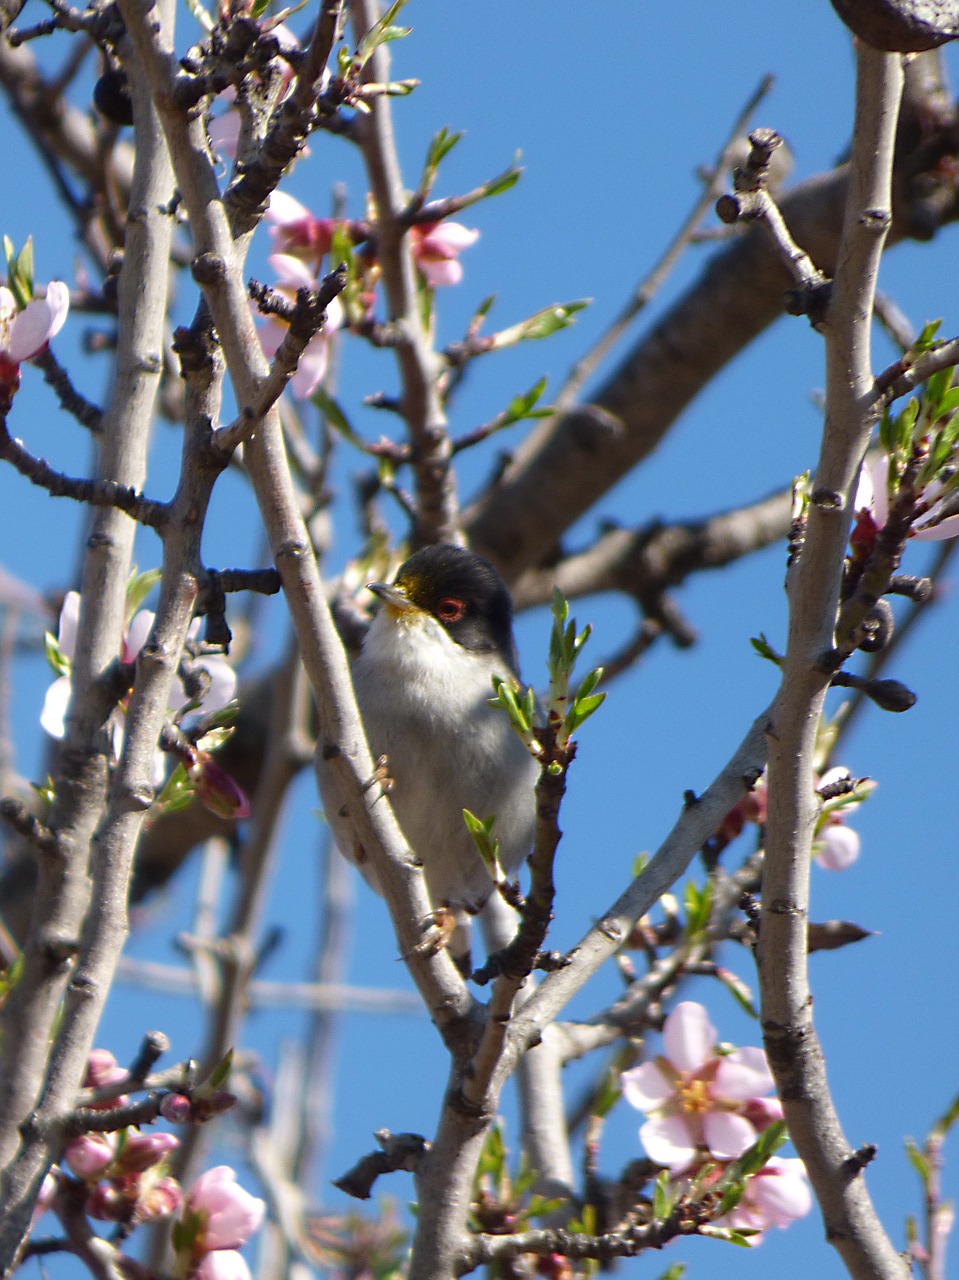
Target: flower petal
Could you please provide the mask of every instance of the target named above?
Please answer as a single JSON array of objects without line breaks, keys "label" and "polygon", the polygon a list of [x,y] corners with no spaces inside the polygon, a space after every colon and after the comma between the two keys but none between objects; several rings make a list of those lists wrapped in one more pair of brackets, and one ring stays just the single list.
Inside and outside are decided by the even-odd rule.
[{"label": "flower petal", "polygon": [[809,1213],[812,1207],[812,1198],[803,1161],[797,1158],[786,1158],[772,1157],[750,1184],[750,1198],[761,1213],[766,1226],[786,1227],[793,1221]]},{"label": "flower petal", "polygon": [[685,1168],[697,1157],[698,1153],[694,1139],[684,1119],[679,1116],[664,1116],[651,1118],[640,1128],[639,1135],[646,1153],[650,1159],[677,1172]]},{"label": "flower petal", "polygon": [[236,670],[224,659],[214,655],[203,658],[198,664],[210,675],[210,687],[194,713],[201,717],[220,710],[229,704],[235,695],[237,684]]},{"label": "flower petal", "polygon": [[706,1144],[713,1155],[721,1159],[735,1159],[756,1141],[758,1135],[753,1127],[745,1117],[724,1111],[715,1111],[705,1114],[703,1121],[703,1127]]},{"label": "flower petal", "polygon": [[923,524],[912,529],[912,537],[918,540],[945,540],[959,535],[959,515],[953,515],[946,518],[933,525]]},{"label": "flower petal", "polygon": [[428,245],[430,251],[447,254],[457,254],[470,247],[478,240],[480,233],[478,229],[471,229],[453,221],[443,221],[438,224],[428,235],[424,240],[424,245]]},{"label": "flower petal", "polygon": [[63,317],[58,318],[59,308],[53,300],[35,298],[18,314],[10,327],[8,350],[9,358],[17,363],[31,358],[40,352],[49,339],[62,325]]},{"label": "flower petal", "polygon": [[270,265],[276,273],[280,283],[292,286],[296,288],[303,287],[310,289],[316,288],[316,279],[304,262],[289,254],[276,253],[269,256],[268,261]]},{"label": "flower petal", "polygon": [[58,627],[58,641],[61,651],[72,660],[74,656],[80,605],[80,594],[75,591],[68,591],[64,599],[61,609]]},{"label": "flower petal", "polygon": [[621,1086],[624,1097],[629,1104],[642,1111],[648,1112],[670,1097],[673,1091],[673,1087],[654,1062],[646,1062],[624,1073],[621,1077]]},{"label": "flower petal", "polygon": [[122,649],[122,660],[126,663],[133,662],[146,642],[155,619],[155,612],[148,610],[139,610],[131,620],[124,638]]},{"label": "flower petal", "polygon": [[733,1101],[745,1101],[769,1093],[774,1086],[765,1053],[761,1048],[749,1046],[736,1050],[721,1060],[714,1079],[714,1092],[717,1097]]},{"label": "flower petal", "polygon": [[679,1071],[690,1072],[698,1071],[710,1057],[717,1040],[716,1032],[704,1007],[696,1002],[685,1001],[678,1004],[665,1021],[663,1035],[667,1058]]},{"label": "flower petal", "polygon": [[450,286],[458,284],[463,278],[463,267],[458,261],[450,259],[420,259],[419,267],[431,288]]},{"label": "flower petal", "polygon": [[279,190],[275,190],[271,193],[265,216],[268,221],[280,227],[298,222],[312,217],[311,213],[303,204],[287,193]]},{"label": "flower petal", "polygon": [[860,853],[861,841],[857,831],[842,824],[829,824],[820,832],[814,851],[814,856],[821,866],[828,870],[839,871],[846,869],[856,861]]},{"label": "flower petal", "polygon": [[65,718],[72,689],[70,677],[62,676],[53,682],[47,689],[40,717],[41,726],[50,736],[61,740],[65,735]]}]

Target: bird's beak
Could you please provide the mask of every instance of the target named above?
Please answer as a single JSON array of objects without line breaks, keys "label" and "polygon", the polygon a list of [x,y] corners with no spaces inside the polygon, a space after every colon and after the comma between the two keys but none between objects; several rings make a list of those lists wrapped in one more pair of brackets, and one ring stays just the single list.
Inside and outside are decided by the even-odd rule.
[{"label": "bird's beak", "polygon": [[417,611],[417,606],[410,600],[402,589],[390,584],[380,583],[368,583],[367,588],[383,600],[395,617]]}]

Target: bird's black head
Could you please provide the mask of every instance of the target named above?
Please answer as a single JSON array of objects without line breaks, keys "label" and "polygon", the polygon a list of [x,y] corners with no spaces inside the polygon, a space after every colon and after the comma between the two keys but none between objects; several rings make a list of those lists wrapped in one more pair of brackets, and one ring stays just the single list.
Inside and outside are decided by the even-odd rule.
[{"label": "bird's black head", "polygon": [[[499,653],[515,673],[518,666],[512,632],[512,603],[508,588],[494,567],[482,557],[462,547],[449,544],[438,544],[423,548],[408,558],[399,569],[391,589],[373,583],[370,588],[395,607],[400,600],[436,618],[456,643],[469,650]],[[392,602],[390,592],[397,593]]]}]

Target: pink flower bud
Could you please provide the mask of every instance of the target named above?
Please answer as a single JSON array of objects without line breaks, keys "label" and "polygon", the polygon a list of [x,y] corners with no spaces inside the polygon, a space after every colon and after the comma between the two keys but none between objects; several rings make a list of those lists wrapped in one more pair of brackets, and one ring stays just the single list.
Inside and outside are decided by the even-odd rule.
[{"label": "pink flower bud", "polygon": [[179,1211],[183,1203],[183,1193],[177,1181],[168,1175],[157,1180],[141,1197],[138,1205],[137,1214],[138,1221],[153,1221],[170,1216]]},{"label": "pink flower bud", "polygon": [[215,814],[227,820],[238,820],[250,817],[251,811],[248,798],[242,789],[206,752],[196,752],[196,760],[187,770],[196,788],[196,792],[204,806]]},{"label": "pink flower bud", "polygon": [[118,1166],[125,1173],[142,1172],[166,1158],[179,1144],[179,1139],[170,1133],[160,1132],[145,1134],[129,1132],[118,1159]]},{"label": "pink flower bud", "polygon": [[115,1134],[90,1133],[81,1135],[68,1143],[64,1152],[64,1161],[73,1173],[78,1177],[85,1180],[95,1180],[115,1159],[117,1140]]},{"label": "pink flower bud", "polygon": [[188,1196],[187,1207],[194,1212],[203,1212],[206,1216],[205,1226],[198,1241],[198,1248],[204,1252],[237,1249],[259,1227],[265,1212],[265,1201],[253,1196],[237,1183],[235,1171],[228,1166],[216,1166],[196,1180]]},{"label": "pink flower bud", "polygon": [[104,1181],[91,1188],[85,1203],[85,1211],[88,1216],[100,1221],[115,1221],[124,1222],[128,1220],[130,1212],[130,1204],[128,1199],[118,1188]]},{"label": "pink flower bud", "polygon": [[172,1123],[185,1123],[194,1118],[194,1108],[190,1098],[182,1094],[176,1093],[171,1093],[164,1096],[161,1100],[159,1108],[160,1114],[163,1118]]},{"label": "pink flower bud", "polygon": [[119,1066],[114,1056],[110,1051],[103,1049],[94,1049],[89,1053],[84,1080],[84,1086],[90,1088],[99,1088],[109,1084],[116,1083],[127,1079],[129,1073]]}]

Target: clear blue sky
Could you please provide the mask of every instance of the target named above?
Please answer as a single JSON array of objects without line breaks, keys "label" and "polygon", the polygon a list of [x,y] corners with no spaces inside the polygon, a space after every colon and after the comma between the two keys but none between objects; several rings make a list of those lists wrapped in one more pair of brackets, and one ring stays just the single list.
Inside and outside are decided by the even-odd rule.
[{"label": "clear blue sky", "polygon": [[[437,297],[441,340],[458,336],[479,299],[496,293],[495,321],[504,325],[547,303],[588,296],[595,302],[568,333],[476,364],[455,407],[457,433],[487,420],[545,372],[554,389],[573,360],[602,330],[669,239],[697,192],[695,168],[712,160],[740,107],[767,71],[777,84],[756,117],[790,140],[799,179],[829,166],[847,145],[854,65],[849,40],[825,0],[777,15],[758,0],[651,6],[624,0],[465,4],[412,0],[404,16],[415,33],[395,49],[395,75],[419,77],[423,85],[394,109],[406,179],[414,186],[429,137],[443,124],[467,135],[442,168],[437,195],[468,189],[503,168],[520,149],[526,172],[519,187],[462,218],[483,233],[464,257],[465,281]],[[894,672],[920,694],[908,715],[867,714],[848,745],[843,762],[880,785],[854,822],[864,840],[861,860],[843,875],[813,869],[813,918],[849,918],[878,933],[855,948],[812,958],[815,1010],[843,1123],[852,1145],[879,1143],[868,1181],[893,1239],[902,1244],[904,1215],[919,1210],[918,1187],[901,1149],[904,1135],[920,1137],[957,1091],[956,776],[959,743],[954,648],[959,615],[954,580],[947,600],[900,654]],[[555,946],[571,945],[623,887],[636,853],[656,847],[674,821],[685,788],[703,789],[774,691],[774,671],[752,654],[748,637],[764,630],[774,645],[784,637],[783,552],[778,547],[715,577],[701,577],[682,590],[681,601],[702,639],[690,652],[661,648],[614,688],[605,708],[585,730],[563,818]],[[802,320],[783,320],[710,387],[639,476],[622,483],[577,532],[586,539],[601,516],[633,524],[698,516],[768,494],[814,462],[821,422],[814,398],[823,381],[821,341]],[[343,1089],[326,1177],[336,1176],[367,1148],[375,1128],[431,1132],[446,1064],[427,1020],[354,1018],[343,1027],[339,1071]],[[77,513],[0,470],[0,524],[5,567],[46,590],[73,584]],[[310,956],[318,824],[312,782],[304,780],[290,809],[270,919],[287,931],[264,976],[303,979]],[[9,123],[4,135],[8,178],[0,227],[18,243],[34,233],[38,278],[71,277],[80,254],[45,175]],[[843,1275],[815,1216],[750,1253],[704,1242],[671,1250],[659,1268],[688,1255],[693,1276]],[[951,228],[930,247],[900,246],[886,260],[881,283],[916,324],[941,316],[945,334],[959,333],[955,278],[957,231]],[[112,1001],[100,1043],[130,1057],[143,1031],[158,1025],[170,1032],[178,1058],[195,1052],[199,1017],[189,1000],[144,1000],[123,988]],[[80,432],[57,414],[36,372],[26,370],[11,429],[54,464],[77,472],[87,458]],[[287,188],[319,212],[327,212],[333,182],[346,181],[349,212],[362,214],[365,186],[348,143],[319,137]],[[350,976],[362,984],[408,986],[381,904],[359,883]],[[209,564],[252,562],[261,542],[241,482],[229,478],[215,501],[205,549]],[[376,435],[390,425],[360,407],[361,396],[397,385],[388,353],[369,353],[352,339],[343,346],[340,398],[360,429]],[[20,769],[38,770],[42,747],[37,719],[48,674],[39,658],[21,662],[13,694]],[[187,873],[153,909],[133,944],[134,954],[173,959],[169,940],[187,924],[193,876]],[[593,661],[619,648],[632,621],[623,603],[580,601],[575,614],[594,625]],[[602,1165],[612,1175],[638,1152],[638,1115],[623,1107],[608,1123]],[[697,985],[724,1040],[757,1044],[759,1030],[719,991]],[[55,343],[85,391],[102,398],[105,366],[78,353],[79,316]],[[526,679],[542,683],[547,620],[533,615],[520,623],[519,642]],[[178,456],[177,433],[161,422],[156,431],[154,495],[168,495]],[[301,1018],[251,1015],[244,1042],[272,1055],[278,1025],[296,1035]],[[700,268],[703,250],[691,252],[648,315],[654,316]],[[278,652],[284,634],[281,605],[269,606],[258,661]],[[464,495],[490,472],[502,437],[463,468]],[[355,552],[355,520],[348,510],[340,522],[333,565]],[[600,1006],[617,988],[608,975],[578,999],[578,1013]],[[947,1149],[946,1191],[959,1189],[959,1143]],[[401,1174],[377,1188],[405,1203],[412,1184]],[[343,498],[359,462],[348,455],[336,471]],[[157,564],[158,546],[144,538],[138,554],[141,569]],[[730,951],[725,960],[752,983],[748,954]],[[656,1274],[658,1259],[624,1267],[627,1274]],[[918,548],[905,569],[921,572],[924,551]],[[178,48],[195,38],[186,15]],[[331,1188],[328,1208],[349,1207]],[[893,354],[879,339],[878,364]],[[183,282],[183,315],[193,303]],[[262,269],[265,234],[254,256]]]}]

